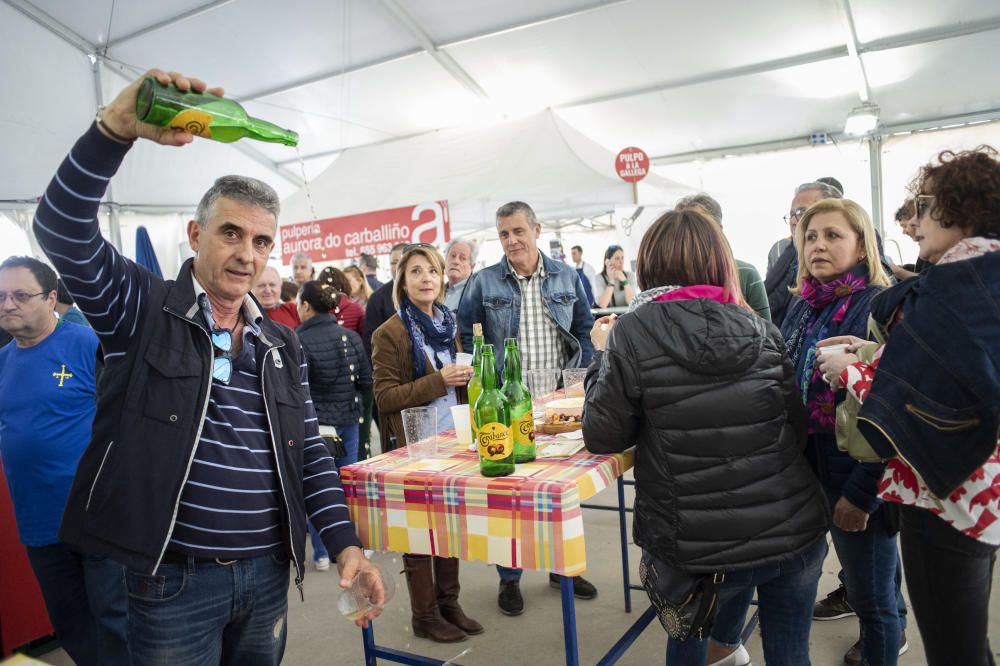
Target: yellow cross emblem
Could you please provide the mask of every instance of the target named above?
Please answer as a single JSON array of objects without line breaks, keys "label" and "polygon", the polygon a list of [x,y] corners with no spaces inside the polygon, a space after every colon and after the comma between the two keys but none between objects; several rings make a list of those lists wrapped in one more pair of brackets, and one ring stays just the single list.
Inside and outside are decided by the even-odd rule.
[{"label": "yellow cross emblem", "polygon": [[59,378],[59,387],[63,387],[63,383],[65,379],[73,377],[73,374],[69,373],[66,373],[65,366],[64,364],[61,364],[61,371],[58,373],[52,373],[53,376]]}]

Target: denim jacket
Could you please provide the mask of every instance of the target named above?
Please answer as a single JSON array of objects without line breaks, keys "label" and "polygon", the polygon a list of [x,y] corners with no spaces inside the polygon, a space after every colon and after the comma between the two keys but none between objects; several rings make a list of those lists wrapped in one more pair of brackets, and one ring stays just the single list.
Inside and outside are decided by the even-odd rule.
[{"label": "denim jacket", "polygon": [[919,473],[933,494],[945,498],[979,468],[996,449],[1000,425],[1000,252],[991,252],[977,258],[931,267],[915,277],[885,291],[873,302],[872,317],[883,330],[900,306],[904,317],[893,327],[868,396],[859,412],[858,427],[877,453],[884,457],[900,456]]},{"label": "denim jacket", "polygon": [[[472,328],[474,323],[483,323],[485,343],[494,345],[498,372],[503,371],[503,338],[517,337],[520,325],[521,305],[521,289],[507,259],[503,257],[499,262],[476,273],[470,278],[460,305],[458,318],[463,348],[472,350]],[[594,354],[590,334],[594,321],[581,280],[575,269],[561,262],[557,262],[540,253],[545,273],[542,284],[542,296],[571,352],[567,368],[586,367]]]}]

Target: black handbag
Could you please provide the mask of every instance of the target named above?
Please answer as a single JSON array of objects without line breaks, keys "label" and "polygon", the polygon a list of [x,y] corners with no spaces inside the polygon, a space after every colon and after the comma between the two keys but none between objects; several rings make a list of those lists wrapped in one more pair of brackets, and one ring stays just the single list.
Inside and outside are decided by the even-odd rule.
[{"label": "black handbag", "polygon": [[639,569],[640,578],[661,623],[670,638],[681,641],[691,638],[702,640],[708,636],[718,607],[718,591],[725,578],[725,573],[703,574],[688,574],[668,566],[644,550]]},{"label": "black handbag", "polygon": [[321,425],[319,428],[321,436],[331,456],[335,459],[342,458],[347,455],[346,447],[342,439],[333,427]]}]

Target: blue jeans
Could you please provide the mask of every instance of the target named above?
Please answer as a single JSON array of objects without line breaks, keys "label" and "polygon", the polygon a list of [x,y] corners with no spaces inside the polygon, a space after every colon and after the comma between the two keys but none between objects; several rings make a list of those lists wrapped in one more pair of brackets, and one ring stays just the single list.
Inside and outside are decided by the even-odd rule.
[{"label": "blue jeans", "polygon": [[60,643],[74,661],[81,666],[130,664],[127,639],[128,625],[128,605],[123,566],[110,559],[86,555],[73,550],[68,544],[60,543],[38,547],[27,547],[28,558],[40,586],[48,614]]},{"label": "blue jeans", "polygon": [[720,603],[710,633],[710,637],[713,643],[729,647],[738,647],[742,641],[742,633],[746,620],[747,614],[756,590],[755,586],[749,586],[735,594],[732,598]]},{"label": "blue jeans", "polygon": [[289,583],[289,563],[285,556],[263,556],[239,560],[227,565],[188,558],[186,564],[161,564],[156,576],[130,569],[125,572],[129,592],[130,648],[136,664],[159,666],[216,666],[220,664],[247,666],[274,666],[281,662],[287,635],[287,599]]},{"label": "blue jeans", "polygon": [[[335,459],[335,463],[338,469],[346,465],[352,464],[358,461],[359,439],[359,423],[335,426],[338,434],[344,442],[347,455]],[[310,521],[307,522],[313,551],[313,558],[314,562],[322,558],[329,558],[329,554],[318,533]]]},{"label": "blue jeans", "polygon": [[523,569],[505,567],[500,565],[496,565],[496,568],[501,581],[506,582],[519,582],[523,573]]},{"label": "blue jeans", "polygon": [[[812,619],[812,612],[822,565],[828,549],[825,538],[821,538],[813,545],[795,557],[780,562],[727,573],[719,592],[720,614],[716,616],[711,633],[713,637],[722,636],[725,644],[736,644],[745,619],[746,606],[755,586],[758,594],[761,631],[765,662],[770,666],[809,666],[809,635]],[[707,640],[690,639],[685,641],[667,640],[667,663],[671,666],[704,666],[707,654]],[[738,623],[738,628],[721,626],[722,622]],[[736,606],[742,607],[742,615],[736,611]]]},{"label": "blue jeans", "polygon": [[857,614],[861,625],[861,654],[868,664],[892,666],[897,663],[902,631],[906,629],[906,611],[900,588],[902,574],[896,536],[886,524],[884,512],[881,508],[870,515],[867,527],[863,532],[846,532],[831,525],[833,542],[844,573],[848,601]]}]

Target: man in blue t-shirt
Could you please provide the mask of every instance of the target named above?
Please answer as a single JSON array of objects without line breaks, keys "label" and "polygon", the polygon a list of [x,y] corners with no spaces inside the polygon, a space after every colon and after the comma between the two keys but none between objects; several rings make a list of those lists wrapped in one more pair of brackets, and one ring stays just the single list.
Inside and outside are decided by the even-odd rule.
[{"label": "man in blue t-shirt", "polygon": [[57,532],[78,462],[89,442],[95,410],[95,363],[98,340],[91,328],[63,323],[55,314],[57,279],[53,269],[31,257],[10,257],[0,265],[0,327],[14,338],[0,350],[0,457],[14,507],[18,532],[40,586],[51,621],[64,648],[77,664],[129,664],[127,637],[127,598],[123,567],[112,560],[82,555],[58,540]]}]

